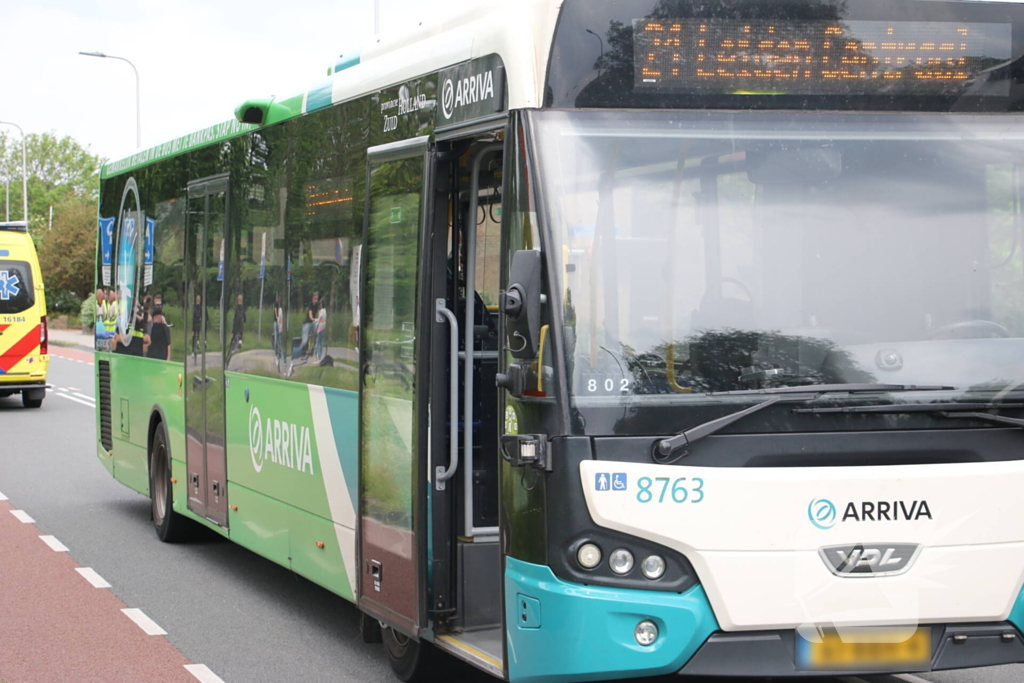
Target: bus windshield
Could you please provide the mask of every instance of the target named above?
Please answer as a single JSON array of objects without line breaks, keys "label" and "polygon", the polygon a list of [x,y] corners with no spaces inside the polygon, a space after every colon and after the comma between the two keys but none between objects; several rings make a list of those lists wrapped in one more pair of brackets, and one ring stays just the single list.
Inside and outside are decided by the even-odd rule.
[{"label": "bus windshield", "polygon": [[[959,392],[1007,392],[1024,383],[1024,242],[1020,218],[1024,124],[1001,117],[940,114],[907,114],[549,111],[532,113],[540,182],[559,272],[552,277],[563,310],[569,387],[577,406],[721,401],[713,393],[805,384],[873,383],[952,386]],[[934,394],[921,393],[919,400],[938,400]]]}]

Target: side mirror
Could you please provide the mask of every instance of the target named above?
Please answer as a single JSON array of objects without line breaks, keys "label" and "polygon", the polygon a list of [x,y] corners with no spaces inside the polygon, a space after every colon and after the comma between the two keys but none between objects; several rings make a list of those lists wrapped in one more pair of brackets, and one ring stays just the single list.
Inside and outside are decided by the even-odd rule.
[{"label": "side mirror", "polygon": [[534,359],[539,352],[541,293],[541,252],[533,250],[519,250],[514,255],[512,260],[508,290],[503,294],[501,302],[505,317],[508,349],[512,356],[518,359]]}]

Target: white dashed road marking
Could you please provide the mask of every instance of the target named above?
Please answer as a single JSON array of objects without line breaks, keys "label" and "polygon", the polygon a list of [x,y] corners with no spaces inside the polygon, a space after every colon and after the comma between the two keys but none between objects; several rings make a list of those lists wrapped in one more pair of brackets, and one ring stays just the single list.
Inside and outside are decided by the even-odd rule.
[{"label": "white dashed road marking", "polygon": [[69,549],[65,546],[57,539],[51,535],[40,535],[39,538],[53,550],[57,552],[68,552]]},{"label": "white dashed road marking", "polygon": [[108,582],[99,575],[96,571],[91,568],[85,567],[80,567],[75,570],[92,585],[97,588],[109,588],[112,586]]},{"label": "white dashed road marking", "polygon": [[59,356],[55,354],[51,354],[51,358],[59,358],[63,360],[74,362],[91,366],[93,366],[95,362],[89,362],[76,359],[67,358],[62,356]]},{"label": "white dashed road marking", "polygon": [[23,523],[34,523],[35,520],[32,517],[22,510],[11,510],[10,513]]},{"label": "white dashed road marking", "polygon": [[83,396],[81,397],[67,393],[65,389],[60,389],[55,395],[89,407],[94,408],[95,404],[94,400],[89,397]]},{"label": "white dashed road marking", "polygon": [[165,635],[168,633],[147,616],[140,609],[134,608],[126,608],[121,610],[124,614],[134,622],[148,635]]},{"label": "white dashed road marking", "polygon": [[222,679],[210,670],[206,665],[198,664],[184,665],[184,668],[202,683],[225,683]]},{"label": "white dashed road marking", "polygon": [[0,493],[0,501],[5,501],[9,499],[2,493]]}]

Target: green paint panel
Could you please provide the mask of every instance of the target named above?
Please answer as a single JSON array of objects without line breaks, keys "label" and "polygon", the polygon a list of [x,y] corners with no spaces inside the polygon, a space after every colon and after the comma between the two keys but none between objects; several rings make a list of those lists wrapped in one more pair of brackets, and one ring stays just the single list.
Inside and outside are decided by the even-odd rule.
[{"label": "green paint panel", "polygon": [[[317,583],[351,601],[353,596],[339,546],[336,525],[329,521],[292,508],[289,515],[291,531],[291,545],[292,569],[297,573]],[[324,547],[320,548],[317,543],[322,543]]]},{"label": "green paint panel", "polygon": [[331,517],[326,494],[311,412],[309,390],[304,384],[227,372],[231,384],[226,390],[227,442],[227,469],[229,481],[326,519]]},{"label": "green paint panel", "polygon": [[290,566],[289,557],[288,507],[265,496],[228,482],[228,496],[231,506],[237,506],[237,511],[229,508],[230,539],[267,558],[286,567]]},{"label": "green paint panel", "polygon": [[115,438],[113,451],[114,475],[116,479],[131,488],[145,495],[149,496],[147,450],[126,441]]},{"label": "green paint panel", "polygon": [[187,151],[239,136],[257,127],[255,125],[239,123],[235,118],[218,124],[139,152],[121,160],[104,165],[101,172],[101,179],[107,179],[120,174]]},{"label": "green paint panel", "polygon": [[106,450],[103,447],[98,438],[96,443],[97,451],[97,457],[107,471],[113,476],[113,458],[107,454]]},{"label": "green paint panel", "polygon": [[191,517],[195,517],[187,508],[188,489],[187,488],[187,464],[183,461],[171,459],[171,477],[177,481],[173,483],[173,509],[177,512]]},{"label": "green paint panel", "polygon": [[284,121],[302,114],[303,99],[303,95],[298,95],[279,101],[274,101],[268,110],[266,119],[263,125],[270,125]]}]

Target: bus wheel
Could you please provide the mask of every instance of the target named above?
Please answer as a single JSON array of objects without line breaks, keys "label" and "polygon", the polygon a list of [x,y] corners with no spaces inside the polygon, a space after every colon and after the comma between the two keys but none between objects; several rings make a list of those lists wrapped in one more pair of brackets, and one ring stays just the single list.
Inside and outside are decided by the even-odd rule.
[{"label": "bus wheel", "polygon": [[382,638],[388,660],[395,674],[399,679],[408,683],[417,683],[437,680],[437,671],[433,661],[438,657],[429,643],[412,638],[385,626],[382,630]]},{"label": "bus wheel", "polygon": [[152,441],[150,456],[150,486],[152,517],[157,535],[162,542],[172,543],[186,540],[191,536],[192,522],[173,510],[173,488],[170,475],[170,459],[165,429],[162,423],[157,428]]},{"label": "bus wheel", "polygon": [[45,395],[45,389],[34,389],[30,390],[22,390],[22,400],[24,408],[40,408],[43,402]]}]

